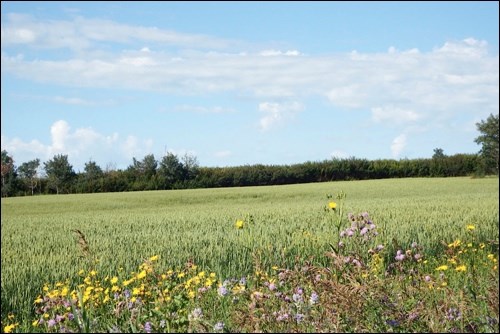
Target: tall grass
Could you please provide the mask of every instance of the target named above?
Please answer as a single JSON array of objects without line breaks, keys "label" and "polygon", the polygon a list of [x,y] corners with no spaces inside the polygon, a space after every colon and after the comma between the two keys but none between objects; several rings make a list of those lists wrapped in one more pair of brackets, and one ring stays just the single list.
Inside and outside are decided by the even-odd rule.
[{"label": "tall grass", "polygon": [[[223,277],[240,277],[253,273],[256,255],[263,270],[271,270],[272,266],[293,267],[297,259],[309,257],[313,264],[326,265],[329,260],[324,256],[335,234],[330,217],[324,208],[327,203],[326,194],[334,194],[341,190],[347,193],[346,212],[357,213],[367,211],[379,228],[379,240],[389,241],[387,255],[392,257],[398,247],[407,248],[413,241],[423,246],[431,255],[438,252],[439,244],[467,236],[464,227],[469,224],[477,225],[477,237],[483,240],[492,239],[498,243],[499,193],[498,179],[447,178],[443,179],[397,179],[324,183],[282,186],[124,193],[45,196],[2,199],[1,268],[1,297],[2,317],[10,311],[26,319],[32,316],[34,300],[44,284],[76,276],[80,269],[92,267],[101,273],[111,275],[118,270],[131,273],[145,259],[154,254],[160,254],[160,267],[181,268],[188,260]],[[233,228],[236,219],[242,219],[252,227],[240,230]],[[82,236],[84,234],[87,252],[83,246]]]}]

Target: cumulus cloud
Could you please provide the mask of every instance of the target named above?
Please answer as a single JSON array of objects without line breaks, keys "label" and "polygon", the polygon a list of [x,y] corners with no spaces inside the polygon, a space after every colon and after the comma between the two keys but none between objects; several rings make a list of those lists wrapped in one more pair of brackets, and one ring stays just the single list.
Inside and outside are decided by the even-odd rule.
[{"label": "cumulus cloud", "polygon": [[407,138],[405,134],[401,134],[395,138],[394,139],[391,145],[391,151],[394,158],[398,158],[405,148],[407,144]]},{"label": "cumulus cloud", "polygon": [[[133,157],[140,158],[150,153],[153,146],[153,140],[148,138],[144,139],[139,138],[133,135],[129,135],[122,139],[117,132],[107,135],[102,134],[90,128],[78,128],[73,130],[69,124],[64,120],[60,120],[53,123],[50,128],[51,142],[47,144],[42,143],[37,140],[25,141],[19,138],[8,138],[2,134],[1,141],[2,150],[4,149],[14,156],[16,161],[25,162],[37,158],[46,161],[53,158],[54,155],[59,154],[68,155],[68,158],[75,168],[75,170],[82,170],[85,163],[91,159],[97,162],[103,166],[110,162],[121,162],[125,161],[130,162]],[[127,166],[120,166],[121,169]]]},{"label": "cumulus cloud", "polygon": [[264,116],[260,120],[260,129],[264,131],[268,130],[277,125],[287,121],[293,117],[297,113],[304,109],[301,103],[294,101],[295,102],[278,103],[268,102],[264,102],[259,104],[259,111],[263,112]]}]

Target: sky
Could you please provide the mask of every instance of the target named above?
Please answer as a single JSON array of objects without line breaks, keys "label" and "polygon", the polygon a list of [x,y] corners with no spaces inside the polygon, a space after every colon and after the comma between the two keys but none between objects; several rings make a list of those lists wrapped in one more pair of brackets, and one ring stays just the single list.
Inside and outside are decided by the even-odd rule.
[{"label": "sky", "polygon": [[47,2],[1,1],[1,148],[12,156],[16,165],[38,158],[44,163],[58,154],[67,155],[75,171],[82,173],[86,162],[94,161],[103,168],[122,169],[152,153],[158,161],[168,152],[181,156],[188,154],[197,157],[200,166],[283,165],[336,158],[393,159],[430,158],[438,147],[447,155],[479,152],[480,146],[473,141],[479,134],[476,123],[499,111],[499,2],[493,2],[192,2]]}]

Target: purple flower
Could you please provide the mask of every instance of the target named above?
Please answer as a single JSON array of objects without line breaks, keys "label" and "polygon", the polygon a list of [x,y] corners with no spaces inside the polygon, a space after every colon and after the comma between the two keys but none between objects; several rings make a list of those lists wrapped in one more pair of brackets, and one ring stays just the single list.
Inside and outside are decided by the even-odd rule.
[{"label": "purple flower", "polygon": [[431,281],[431,277],[428,275],[426,275],[424,279],[425,279],[426,282],[430,282]]},{"label": "purple flower", "polygon": [[451,309],[448,309],[446,316],[447,319],[452,321],[455,320],[460,320],[461,318],[461,313],[458,309],[454,308],[449,308]]},{"label": "purple flower", "polygon": [[130,298],[131,294],[129,290],[127,288],[126,291],[125,289],[123,293],[127,299]]},{"label": "purple flower", "polygon": [[274,291],[276,289],[276,285],[273,283],[269,283],[269,286],[268,287],[270,291]]},{"label": "purple flower", "polygon": [[347,231],[347,235],[350,237],[354,235],[354,231],[352,229],[348,229]]},{"label": "purple flower", "polygon": [[338,245],[339,249],[340,248],[344,247],[344,243],[343,242],[339,242]]},{"label": "purple flower", "polygon": [[50,319],[47,324],[49,328],[52,327],[54,327],[56,325],[56,321],[54,319]]},{"label": "purple flower", "polygon": [[300,295],[304,294],[303,293],[303,289],[300,287],[299,286],[296,290],[296,293]]},{"label": "purple flower", "polygon": [[146,322],[144,326],[144,329],[146,333],[151,333],[152,329],[151,327],[151,323],[150,322]]},{"label": "purple flower", "polygon": [[346,233],[345,231],[341,231],[340,233],[340,237],[344,237]]},{"label": "purple flower", "polygon": [[313,291],[311,294],[311,295],[309,299],[309,303],[312,305],[316,304],[318,302],[319,298],[318,294],[317,293]]},{"label": "purple flower", "polygon": [[403,261],[405,257],[405,256],[400,249],[399,251],[398,249],[395,259],[398,261]]},{"label": "purple flower", "polygon": [[300,294],[296,294],[298,293],[294,294],[293,294],[292,298],[295,303],[299,303],[303,301],[302,295]]},{"label": "purple flower", "polygon": [[384,246],[380,244],[381,245],[379,245],[376,247],[377,251],[380,251],[384,249]]},{"label": "purple flower", "polygon": [[190,317],[190,318],[195,319],[199,319],[203,317],[203,313],[201,308],[196,308],[191,312]]},{"label": "purple flower", "polygon": [[418,253],[414,255],[415,260],[419,261],[417,260],[421,259],[422,255]]},{"label": "purple flower", "polygon": [[415,242],[414,241],[411,245],[412,248],[416,248],[418,244]]},{"label": "purple flower", "polygon": [[294,316],[294,317],[297,323],[300,323],[304,318],[305,317],[304,314],[299,313]]},{"label": "purple flower", "polygon": [[217,293],[221,296],[226,296],[228,293],[228,291],[225,286],[220,286],[217,291],[219,292]]},{"label": "purple flower", "polygon": [[74,317],[73,313],[68,313],[68,320],[72,321],[74,318]]},{"label": "purple flower", "polygon": [[363,227],[360,232],[360,235],[363,235],[367,233],[368,231],[369,230],[365,227]]},{"label": "purple flower", "polygon": [[283,321],[287,319],[288,319],[289,315],[286,313],[282,314],[279,314],[276,319],[278,321]]},{"label": "purple flower", "polygon": [[224,323],[222,322],[217,322],[214,326],[214,331],[222,331],[224,327]]},{"label": "purple flower", "polygon": [[359,260],[355,259],[354,260],[353,258],[352,263],[358,267],[361,267],[362,265]]},{"label": "purple flower", "polygon": [[65,318],[64,316],[57,314],[59,315],[56,315],[55,321],[58,323],[66,319]]}]

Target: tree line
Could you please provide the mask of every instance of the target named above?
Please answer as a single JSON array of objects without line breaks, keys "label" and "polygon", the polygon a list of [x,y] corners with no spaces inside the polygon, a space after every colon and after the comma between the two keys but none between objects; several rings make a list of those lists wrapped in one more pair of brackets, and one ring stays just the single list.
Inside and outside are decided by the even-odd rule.
[{"label": "tree line", "polygon": [[17,167],[12,156],[3,149],[1,154],[2,197],[43,194],[117,192],[130,191],[249,186],[272,185],[348,180],[357,180],[414,177],[445,177],[494,174],[498,175],[499,146],[498,131],[498,116],[490,115],[487,120],[476,124],[481,134],[474,141],[483,146],[478,154],[458,154],[447,156],[441,148],[435,148],[433,157],[429,159],[386,159],[370,160],[357,158],[333,159],[288,165],[249,165],[233,167],[200,167],[196,157],[188,154],[181,157],[172,153],[167,154],[157,161],[152,153],[139,160],[133,158],[132,164],[123,170],[108,168],[104,170],[93,161],[86,162],[84,171],[76,173],[68,160],[68,156],[60,154],[43,163],[44,174],[39,173],[41,165],[40,158],[23,163]]}]

